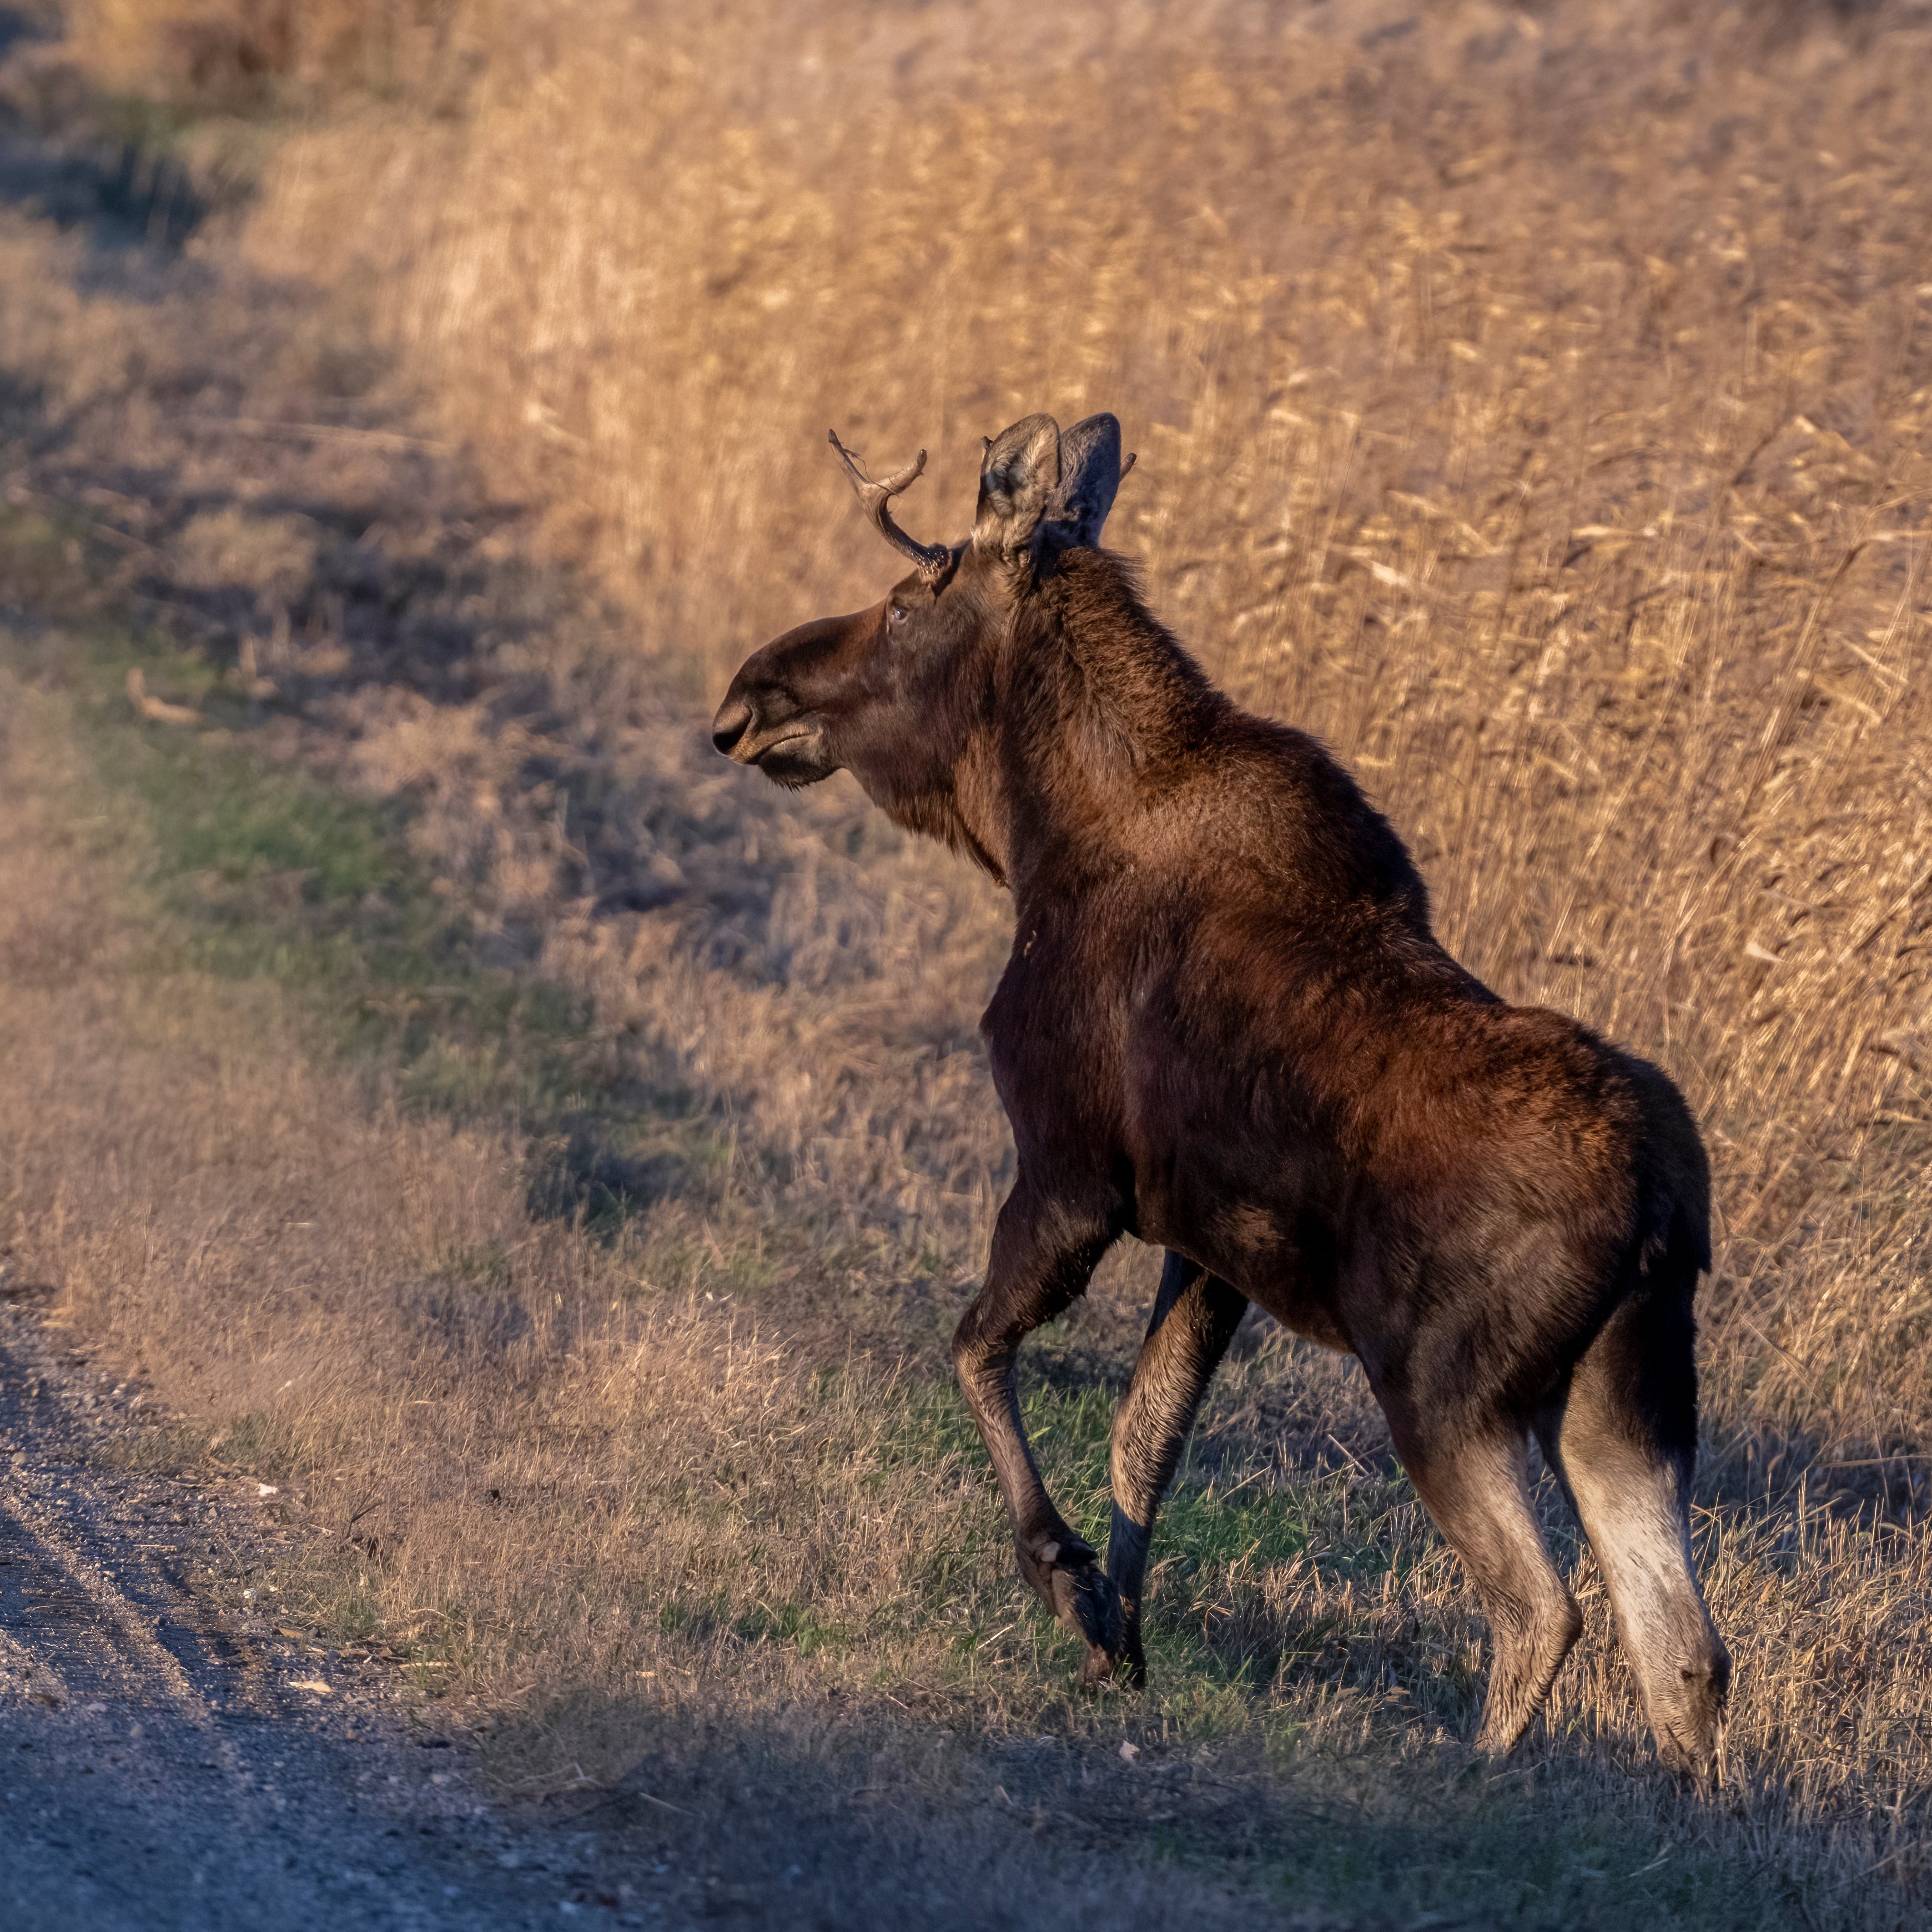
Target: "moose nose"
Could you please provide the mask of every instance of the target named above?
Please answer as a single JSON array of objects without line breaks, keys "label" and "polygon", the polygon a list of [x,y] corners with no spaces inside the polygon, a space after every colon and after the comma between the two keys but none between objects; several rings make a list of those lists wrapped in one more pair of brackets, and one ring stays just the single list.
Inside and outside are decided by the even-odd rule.
[{"label": "moose nose", "polygon": [[751,706],[741,697],[728,694],[714,719],[712,741],[718,752],[730,756],[752,722],[753,713]]}]

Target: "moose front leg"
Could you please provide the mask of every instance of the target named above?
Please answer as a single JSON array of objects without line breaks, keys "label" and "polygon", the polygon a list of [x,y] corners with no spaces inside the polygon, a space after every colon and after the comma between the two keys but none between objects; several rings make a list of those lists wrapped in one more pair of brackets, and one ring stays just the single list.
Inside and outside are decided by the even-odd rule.
[{"label": "moose front leg", "polygon": [[994,1232],[987,1280],[956,1330],[952,1352],[959,1380],[991,1459],[1012,1527],[1022,1576],[1061,1622],[1083,1637],[1089,1648],[1084,1676],[1106,1675],[1121,1653],[1124,1625],[1119,1598],[1090,1545],[1069,1527],[1046,1492],[1024,1430],[1016,1380],[1017,1346],[1026,1334],[1063,1312],[1083,1291],[1117,1230],[1099,1214],[1083,1214],[1033,1192],[1023,1179],[1004,1205]]},{"label": "moose front leg", "polygon": [[1124,1681],[1137,1687],[1145,1682],[1145,1666],[1140,1633],[1142,1594],[1154,1520],[1160,1500],[1171,1483],[1204,1392],[1249,1304],[1232,1286],[1170,1250],[1140,1355],[1114,1424],[1111,1456],[1114,1506],[1107,1558],[1107,1572],[1121,1600],[1124,1628],[1120,1663]]}]

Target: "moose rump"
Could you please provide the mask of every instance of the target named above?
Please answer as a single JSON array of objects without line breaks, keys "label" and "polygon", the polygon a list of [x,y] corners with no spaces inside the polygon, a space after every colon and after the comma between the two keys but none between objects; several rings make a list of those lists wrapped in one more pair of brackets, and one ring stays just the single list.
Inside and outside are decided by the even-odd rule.
[{"label": "moose rump", "polygon": [[[982,1027],[1018,1158],[982,1289],[958,1328],[954,1356],[1009,1510],[1022,1575],[1087,1644],[1088,1676],[1144,1678],[1140,1604],[1155,1515],[1210,1378],[1250,1300],[1305,1336],[1360,1358],[1411,1480],[1473,1580],[1496,1644],[1480,1743],[1506,1750],[1533,1718],[1581,1626],[1576,1606],[1549,1559],[1527,1492],[1527,1441],[1535,1434],[1597,1551],[1663,1756],[1704,1782],[1714,1774],[1730,1668],[1696,1586],[1688,1528],[1696,1421],[1692,1294],[1708,1256],[1707,1168],[1694,1124],[1666,1076],[1561,1015],[1506,1005],[1454,962],[1432,935],[1426,892],[1399,838],[1315,740],[1233,705],[1148,610],[1130,568],[1098,544],[1123,469],[1114,418],[1094,417],[1066,432],[1036,416],[988,443],[972,534],[958,544],[917,544],[890,510],[924,462],[876,484],[840,452],[876,526],[916,566],[879,606],[788,632],[746,662],[717,715],[718,748],[790,784],[847,768],[891,816],[968,854],[1012,890],[1016,943]],[[1082,1294],[1101,1254],[1124,1234],[1168,1251],[1146,1340],[1112,1430],[1113,1518],[1104,1564],[1046,1494],[1022,1427],[1015,1372],[1020,1341]]]}]

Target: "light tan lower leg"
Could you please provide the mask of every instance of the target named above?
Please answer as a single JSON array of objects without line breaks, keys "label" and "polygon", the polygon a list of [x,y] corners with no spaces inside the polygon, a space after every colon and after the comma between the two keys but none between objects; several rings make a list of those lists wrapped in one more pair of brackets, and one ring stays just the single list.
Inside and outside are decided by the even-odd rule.
[{"label": "light tan lower leg", "polygon": [[1526,1438],[1510,1432],[1456,1448],[1409,1466],[1419,1493],[1468,1573],[1491,1626],[1495,1655],[1477,1748],[1500,1754],[1513,1748],[1540,1708],[1582,1626],[1580,1612],[1550,1562],[1527,1490]]},{"label": "light tan lower leg", "polygon": [[1618,1419],[1594,1411],[1587,1388],[1574,1390],[1556,1437],[1562,1468],[1610,1592],[1618,1630],[1661,1754],[1672,1768],[1708,1784],[1716,1775],[1730,1666],[1697,1584],[1690,1544],[1684,1476],[1673,1464],[1629,1439]]}]

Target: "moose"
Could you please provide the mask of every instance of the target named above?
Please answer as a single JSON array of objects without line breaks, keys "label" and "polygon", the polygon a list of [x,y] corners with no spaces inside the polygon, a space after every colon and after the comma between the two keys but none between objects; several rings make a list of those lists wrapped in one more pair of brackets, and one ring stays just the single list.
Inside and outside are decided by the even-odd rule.
[{"label": "moose", "polygon": [[[830,437],[870,520],[912,567],[878,604],[788,631],[743,663],[715,717],[716,748],[789,788],[846,770],[894,821],[967,854],[1012,894],[1015,943],[981,1025],[1017,1154],[982,1287],[958,1325],[952,1354],[1009,1514],[1024,1580],[1085,1645],[1084,1680],[1144,1682],[1141,1604],[1154,1521],[1210,1379],[1251,1301],[1303,1336],[1358,1358],[1408,1477],[1474,1584],[1494,1649],[1477,1748],[1507,1754],[1540,1708],[1582,1620],[1546,1550],[1528,1486],[1532,1431],[1596,1553],[1661,1757],[1673,1772],[1708,1790],[1717,1776],[1731,1668],[1696,1579],[1688,1514],[1698,1424],[1693,1294],[1710,1260],[1708,1162],[1688,1107],[1665,1073],[1564,1015],[1508,1004],[1456,962],[1432,935],[1426,888],[1396,833],[1319,742],[1235,705],[1148,610],[1134,566],[1100,544],[1124,471],[1118,420],[1097,414],[1064,430],[1036,413],[986,442],[971,533],[952,544],[915,541],[891,512],[926,460],[875,482]],[[1105,1563],[1055,1508],[1025,1437],[1016,1377],[1018,1344],[1082,1295],[1101,1256],[1124,1235],[1167,1251],[1149,1328],[1111,1432],[1112,1520]]]}]

